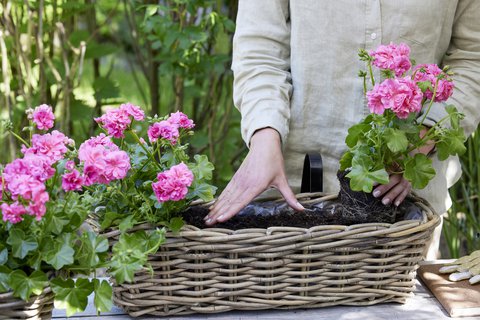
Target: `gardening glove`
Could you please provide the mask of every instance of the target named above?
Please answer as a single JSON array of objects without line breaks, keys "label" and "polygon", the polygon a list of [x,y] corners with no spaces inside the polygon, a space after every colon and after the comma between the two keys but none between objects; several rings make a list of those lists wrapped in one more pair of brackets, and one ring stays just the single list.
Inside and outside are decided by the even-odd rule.
[{"label": "gardening glove", "polygon": [[472,284],[480,283],[480,250],[478,250],[467,256],[462,257],[453,262],[448,264],[440,269],[440,273],[450,273],[449,280],[452,281],[458,281],[466,279],[469,279],[469,283]]}]

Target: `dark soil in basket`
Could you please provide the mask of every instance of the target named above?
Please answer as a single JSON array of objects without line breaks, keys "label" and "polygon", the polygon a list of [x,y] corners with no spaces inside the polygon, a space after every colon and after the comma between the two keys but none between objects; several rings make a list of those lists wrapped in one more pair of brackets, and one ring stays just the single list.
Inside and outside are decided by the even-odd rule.
[{"label": "dark soil in basket", "polygon": [[392,223],[396,220],[398,208],[393,205],[385,205],[381,202],[382,198],[376,198],[370,193],[359,191],[353,191],[350,187],[350,179],[345,176],[349,173],[345,171],[338,171],[337,176],[340,183],[340,189],[338,197],[339,201],[342,203],[343,209],[343,214],[350,220],[369,222],[379,222]]},{"label": "dark soil in basket", "polygon": [[[215,228],[223,228],[235,230],[250,228],[265,228],[277,226],[285,226],[307,228],[319,225],[348,225],[366,222],[364,221],[359,221],[357,217],[352,217],[350,212],[344,209],[343,205],[337,200],[321,202],[311,205],[304,204],[306,210],[302,212],[297,212],[292,209],[284,202],[273,201],[267,202],[254,202],[248,205],[235,216],[226,222],[214,225]],[[190,208],[182,214],[186,223],[201,228],[209,228],[205,224],[203,218],[207,215],[209,211],[206,207],[199,206],[195,206]],[[414,204],[411,200],[406,200],[396,211],[395,221],[410,219],[422,219],[421,209]]]}]

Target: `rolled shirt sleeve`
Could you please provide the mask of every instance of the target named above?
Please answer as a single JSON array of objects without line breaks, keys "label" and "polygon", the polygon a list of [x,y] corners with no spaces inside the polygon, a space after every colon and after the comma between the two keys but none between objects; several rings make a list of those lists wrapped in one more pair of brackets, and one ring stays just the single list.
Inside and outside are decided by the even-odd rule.
[{"label": "rolled shirt sleeve", "polygon": [[242,136],[248,147],[251,138],[255,131],[262,128],[270,127],[278,131],[284,144],[288,136],[290,113],[290,100],[292,92],[292,87],[290,69],[290,33],[289,6],[287,0],[240,0],[237,17],[237,27],[233,42],[233,56],[232,69],[234,73],[234,83],[233,92],[235,105],[241,113],[242,118],[241,125]]},{"label": "rolled shirt sleeve", "polygon": [[[449,48],[442,62],[443,65],[449,65],[454,74],[453,78],[455,86],[454,93],[447,103],[455,105],[459,111],[465,113],[465,119],[462,120],[461,125],[465,130],[465,134],[468,136],[476,130],[480,119],[480,25],[479,21],[480,13],[480,1],[476,0],[459,0],[455,15],[452,36]],[[435,103],[432,107],[427,117],[426,125],[432,125],[445,117],[447,113],[444,108],[445,104],[439,103]]]}]

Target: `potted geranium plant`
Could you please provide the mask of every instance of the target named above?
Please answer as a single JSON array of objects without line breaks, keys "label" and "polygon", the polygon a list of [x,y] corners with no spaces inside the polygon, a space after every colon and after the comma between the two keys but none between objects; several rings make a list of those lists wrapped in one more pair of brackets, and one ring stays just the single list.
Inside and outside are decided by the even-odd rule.
[{"label": "potted geranium plant", "polygon": [[[410,48],[405,44],[382,45],[370,52],[359,50],[359,58],[366,63],[367,71],[361,70],[358,75],[363,78],[366,100],[371,113],[360,122],[349,129],[346,139],[348,150],[341,159],[341,167],[338,175],[341,183],[340,199],[356,216],[373,221],[394,222],[396,206],[384,206],[379,199],[374,198],[371,194],[374,184],[388,184],[390,173],[402,174],[411,184],[414,189],[423,189],[436,174],[429,155],[418,151],[427,146],[441,161],[452,155],[462,154],[465,150],[464,142],[465,138],[463,130],[459,123],[463,116],[453,105],[440,105],[433,102],[445,102],[453,93],[454,85],[447,65],[442,69],[435,64],[426,64],[416,65],[410,58]],[[427,121],[430,109],[444,107],[448,115],[433,124]],[[373,67],[380,68],[383,80],[379,83],[375,82]],[[369,83],[373,87],[368,90]]]},{"label": "potted geranium plant", "polygon": [[[85,176],[77,169],[75,142],[57,130],[49,131],[54,125],[55,117],[50,106],[42,105],[32,110],[28,109],[29,126],[23,130],[28,132],[29,139],[24,139],[18,134],[11,131],[12,125],[7,123],[7,130],[22,142],[22,156],[0,168],[0,206],[1,210],[0,233],[0,308],[2,314],[13,319],[22,314],[22,306],[29,306],[26,315],[46,317],[52,309],[53,299],[57,308],[67,308],[67,315],[84,310],[87,305],[89,294],[95,293],[95,305],[98,311],[110,311],[112,291],[110,285],[105,281],[80,277],[75,281],[70,277],[81,274],[91,275],[97,267],[102,266],[106,259],[108,246],[107,240],[90,231],[82,231],[82,225],[90,211],[92,198],[80,192],[85,181]],[[26,304],[14,302],[16,298],[31,302]],[[31,308],[32,300],[37,301],[35,306]]]},{"label": "potted geranium plant", "polygon": [[[105,132],[84,142],[79,149],[79,158],[88,181],[89,194],[95,199],[92,224],[102,233],[115,240],[111,242],[111,257],[107,266],[109,272],[115,279],[116,283],[133,282],[136,273],[151,269],[148,262],[149,256],[154,255],[165,239],[165,231],[177,231],[182,227],[183,223],[180,213],[184,210],[195,200],[211,201],[217,189],[206,182],[212,178],[213,166],[205,155],[196,155],[190,160],[186,139],[193,134],[194,122],[183,113],[178,111],[165,117],[146,118],[142,109],[137,106],[128,103],[108,111],[95,120]],[[108,161],[108,154],[119,152],[125,149],[125,156],[118,156],[113,163]],[[148,138],[144,139],[137,131],[146,128]],[[114,176],[118,170],[120,180],[110,181],[109,175]]]}]

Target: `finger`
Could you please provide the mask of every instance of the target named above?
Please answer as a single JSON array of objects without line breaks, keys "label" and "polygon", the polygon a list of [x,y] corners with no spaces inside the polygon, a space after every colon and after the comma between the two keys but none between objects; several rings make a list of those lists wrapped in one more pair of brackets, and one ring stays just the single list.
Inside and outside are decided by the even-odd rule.
[{"label": "finger", "polygon": [[[406,180],[402,178],[402,179],[385,194],[382,199],[382,203],[385,205],[388,205],[392,203],[397,200],[398,197],[402,195],[405,190],[407,191],[407,195],[410,190],[410,183]],[[404,199],[399,199],[401,200],[400,202]]]},{"label": "finger", "polygon": [[407,197],[411,190],[411,187],[409,187],[405,189],[397,196],[397,198],[393,200],[394,204],[394,205],[398,207],[405,199]]},{"label": "finger", "polygon": [[274,187],[278,189],[290,207],[297,211],[303,211],[305,208],[299,203],[289,185],[288,184],[287,180],[284,176],[279,182],[278,185],[274,185]]},{"label": "finger", "polygon": [[262,190],[250,188],[245,190],[239,190],[232,195],[232,197],[224,199],[224,201],[212,211],[206,221],[205,221],[207,225],[212,225],[218,222],[223,222],[231,218],[239,212],[243,208],[251,202]]},{"label": "finger", "polygon": [[383,196],[386,193],[393,187],[399,183],[402,178],[402,176],[400,175],[390,175],[389,183],[376,187],[372,194],[373,194],[373,196],[378,198],[379,197]]}]

